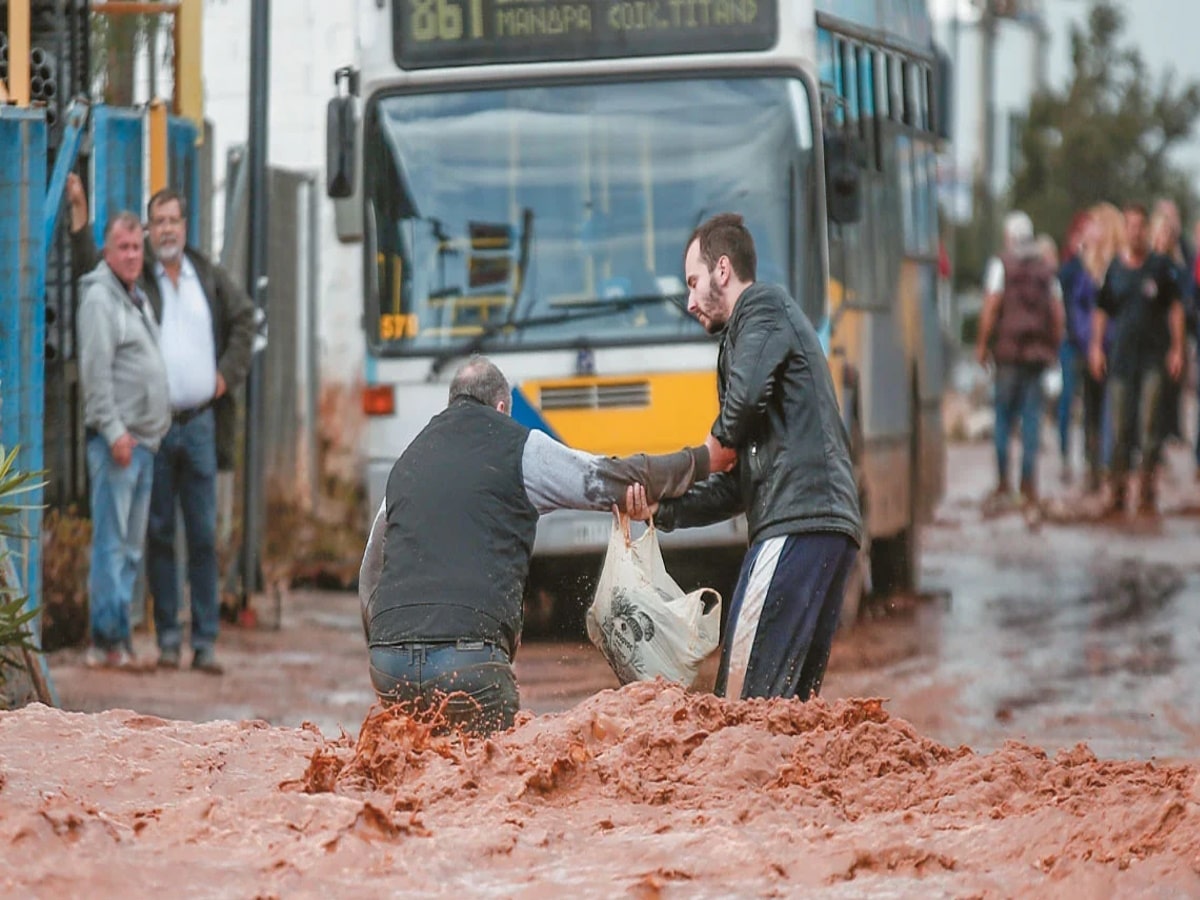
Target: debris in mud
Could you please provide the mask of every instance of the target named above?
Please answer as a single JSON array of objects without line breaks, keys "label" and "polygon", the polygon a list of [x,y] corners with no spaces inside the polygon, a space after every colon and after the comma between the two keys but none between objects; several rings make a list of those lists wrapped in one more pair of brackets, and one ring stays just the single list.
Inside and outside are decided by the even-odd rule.
[{"label": "debris in mud", "polygon": [[132,713],[70,714],[38,706],[0,715],[0,752],[7,779],[0,791],[0,850],[13,858],[0,869],[0,892],[11,895],[125,896],[172,889],[184,878],[218,895],[367,894],[395,892],[511,896],[532,891],[603,897],[625,892],[649,897],[677,886],[708,895],[816,892],[853,880],[857,890],[902,895],[1088,894],[1098,883],[1114,894],[1195,894],[1200,887],[1200,781],[1197,766],[1099,760],[1083,745],[1053,755],[1014,741],[988,755],[930,740],[887,712],[881,699],[800,702],[783,700],[729,701],[658,682],[602,692],[564,714],[524,717],[514,730],[485,739],[440,735],[430,723],[392,710],[371,712],[357,740],[326,740],[312,730],[146,720]]}]

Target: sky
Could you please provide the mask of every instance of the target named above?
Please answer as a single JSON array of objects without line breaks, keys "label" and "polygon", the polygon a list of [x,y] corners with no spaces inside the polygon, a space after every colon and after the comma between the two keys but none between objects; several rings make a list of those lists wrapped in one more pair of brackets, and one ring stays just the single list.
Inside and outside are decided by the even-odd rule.
[{"label": "sky", "polygon": [[[1200,0],[1124,0],[1119,4],[1125,12],[1125,27],[1120,39],[1122,45],[1137,47],[1156,81],[1169,74],[1187,80],[1200,81]],[[1052,86],[1062,87],[1070,76],[1069,34],[1072,23],[1084,24],[1092,3],[1088,0],[1040,0],[1050,34],[1050,44],[1047,74]],[[1200,122],[1192,139],[1178,154],[1177,162],[1191,171],[1200,187]],[[957,4],[962,18],[974,18],[972,0],[930,0],[934,17],[948,18]]]}]

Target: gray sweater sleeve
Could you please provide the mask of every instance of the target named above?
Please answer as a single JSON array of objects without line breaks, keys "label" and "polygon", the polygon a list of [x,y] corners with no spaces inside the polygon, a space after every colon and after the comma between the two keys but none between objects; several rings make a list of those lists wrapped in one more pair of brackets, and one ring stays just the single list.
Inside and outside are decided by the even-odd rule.
[{"label": "gray sweater sleeve", "polygon": [[621,458],[600,456],[569,448],[540,431],[530,431],[524,448],[522,462],[526,493],[539,514],[562,508],[607,511],[615,504],[624,509],[626,487],[635,483],[644,484],[650,503],[665,497],[679,497],[696,481],[708,476],[708,455],[705,447],[689,448],[671,454],[657,455],[639,454]]},{"label": "gray sweater sleeve", "polygon": [[104,285],[92,285],[87,288],[77,313],[78,353],[80,368],[80,382],[83,393],[85,423],[100,433],[111,447],[127,430],[125,423],[121,420],[115,400],[113,380],[113,364],[117,340],[111,315],[106,313],[104,306],[108,305]]},{"label": "gray sweater sleeve", "polygon": [[387,524],[385,499],[381,504],[373,522],[360,568],[358,587],[364,632],[369,641],[368,622],[368,611],[370,600],[376,589],[381,577],[384,555],[384,542]]}]

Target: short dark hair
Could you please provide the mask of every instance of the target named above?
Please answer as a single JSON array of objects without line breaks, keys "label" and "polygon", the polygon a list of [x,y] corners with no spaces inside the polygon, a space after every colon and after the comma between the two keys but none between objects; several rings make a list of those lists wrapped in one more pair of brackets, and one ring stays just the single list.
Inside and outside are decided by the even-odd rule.
[{"label": "short dark hair", "polygon": [[1122,211],[1125,213],[1133,213],[1138,214],[1144,219],[1149,220],[1150,217],[1148,209],[1144,204],[1134,201],[1125,204]]},{"label": "short dark hair", "polygon": [[187,203],[185,198],[177,191],[171,188],[162,188],[153,194],[147,204],[147,219],[150,220],[153,215],[153,209],[157,206],[172,201],[178,202],[180,209],[181,216],[186,220],[187,214]]},{"label": "short dark hair", "polygon": [[140,233],[143,229],[142,222],[134,212],[127,210],[121,210],[113,215],[109,220],[105,228],[104,235],[104,239],[106,244],[113,231],[119,227],[128,230],[137,229]]},{"label": "short dark hair", "polygon": [[449,391],[449,403],[461,398],[471,398],[495,408],[501,401],[509,404],[511,397],[511,391],[508,381],[500,370],[486,356],[474,355],[457,370],[450,384]]},{"label": "short dark hair", "polygon": [[696,228],[685,246],[685,256],[692,243],[698,241],[700,257],[711,272],[721,256],[727,256],[738,279],[744,282],[752,282],[756,280],[757,257],[753,238],[745,225],[744,218],[737,213],[721,213],[711,217]]}]

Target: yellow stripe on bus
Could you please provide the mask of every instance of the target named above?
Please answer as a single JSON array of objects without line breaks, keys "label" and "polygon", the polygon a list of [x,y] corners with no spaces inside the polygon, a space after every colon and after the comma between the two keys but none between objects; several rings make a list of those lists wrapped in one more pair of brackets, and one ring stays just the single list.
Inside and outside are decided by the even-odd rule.
[{"label": "yellow stripe on bus", "polygon": [[[716,376],[715,370],[688,372],[628,374],[619,376],[583,376],[567,379],[548,379],[523,382],[521,388],[546,422],[569,446],[597,454],[623,456],[640,452],[663,453],[702,443],[710,431],[718,411]],[[567,408],[544,408],[543,395],[547,392],[558,395],[578,393],[582,402]],[[602,406],[612,397],[605,394],[625,388],[628,393],[642,395],[647,399],[634,405]],[[586,399],[588,389],[595,387],[600,399]]]}]

